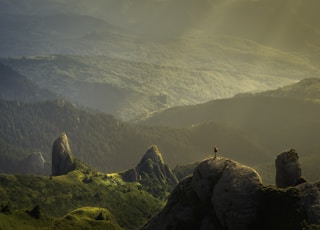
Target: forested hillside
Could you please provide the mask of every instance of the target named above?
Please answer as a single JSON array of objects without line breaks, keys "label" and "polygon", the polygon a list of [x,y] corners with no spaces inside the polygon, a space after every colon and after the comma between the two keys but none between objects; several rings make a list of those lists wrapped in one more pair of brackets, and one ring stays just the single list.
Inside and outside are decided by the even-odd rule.
[{"label": "forested hillside", "polygon": [[[42,152],[46,160],[50,161],[52,142],[64,130],[70,138],[72,148],[75,156],[99,170],[105,172],[113,172],[131,168],[147,147],[153,144],[158,145],[167,163],[172,166],[198,160],[211,153],[213,144],[217,142],[225,144],[226,154],[240,160],[243,155],[243,161],[250,162],[262,162],[266,159],[265,152],[253,141],[235,129],[216,123],[210,123],[192,128],[181,129],[161,127],[146,127],[133,125],[119,121],[112,116],[101,113],[90,112],[76,107],[63,99],[54,101],[35,103],[28,103],[0,101],[0,138],[10,146],[23,149],[23,153]],[[6,150],[2,155],[16,157],[17,151]],[[255,157],[250,154],[253,153],[260,157]]]},{"label": "forested hillside", "polygon": [[316,178],[316,164],[311,162],[319,162],[318,154],[320,147],[318,139],[320,127],[319,117],[320,115],[319,92],[319,79],[306,79],[296,84],[284,87],[277,90],[253,94],[244,94],[228,99],[215,100],[199,105],[172,108],[154,115],[140,124],[169,126],[172,127],[191,127],[195,125],[207,123],[209,121],[225,124],[240,130],[266,150],[269,156],[275,156],[276,153],[285,149],[294,148],[301,154],[301,161],[306,163],[304,168],[309,176]]},{"label": "forested hillside", "polygon": [[0,98],[8,100],[24,101],[28,101],[30,102],[35,101],[39,101],[52,99],[56,96],[52,93],[47,90],[42,89],[31,81],[26,78],[18,73],[7,66],[0,63]]},{"label": "forested hillside", "polygon": [[[19,58],[6,58],[0,59],[1,62],[9,66],[42,88],[64,97],[71,102],[80,104],[93,109],[112,114],[124,120],[132,120],[166,108],[175,106],[202,103],[212,99],[230,97],[238,93],[252,91],[272,89],[292,83],[302,79],[307,75],[317,77],[319,71],[306,60],[297,56],[269,48],[253,42],[229,37],[210,37],[205,39],[195,38],[184,38],[172,40],[171,44],[161,43],[142,43],[138,38],[132,39],[128,42],[116,39],[110,48],[108,56],[68,55],[57,55]],[[115,54],[110,56],[113,49]],[[146,60],[145,55],[150,56]]]},{"label": "forested hillside", "polygon": [[130,121],[169,107],[202,103],[215,99],[230,97],[238,93],[268,90],[296,82],[307,77],[319,77],[320,40],[318,31],[320,19],[317,11],[319,4],[316,0],[294,1],[258,0],[218,1],[196,0],[168,0],[164,1],[150,0],[133,1],[129,0],[93,0],[90,4],[86,1],[73,1],[64,2],[52,0],[45,3],[39,0],[28,0],[24,1],[0,1],[0,31],[3,36],[0,45],[0,61],[8,65],[40,86],[64,97],[68,100],[104,112],[110,113],[123,120]]}]

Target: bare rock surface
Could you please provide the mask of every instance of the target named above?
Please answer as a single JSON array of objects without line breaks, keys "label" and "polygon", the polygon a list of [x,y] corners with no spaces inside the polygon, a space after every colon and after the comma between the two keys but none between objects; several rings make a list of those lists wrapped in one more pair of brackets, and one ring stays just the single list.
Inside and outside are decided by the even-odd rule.
[{"label": "bare rock surface", "polygon": [[54,141],[52,151],[52,176],[55,176],[64,175],[74,170],[75,166],[74,159],[71,149],[69,145],[68,137],[67,137],[66,133],[63,133]]},{"label": "bare rock surface", "polygon": [[226,158],[217,157],[204,160],[196,167],[192,176],[185,179],[177,185],[175,189],[170,196],[167,204],[161,213],[147,224],[143,229],[176,229],[200,229],[248,229],[255,216],[257,208],[257,198],[256,194],[259,188],[262,184],[259,174],[253,169]]},{"label": "bare rock surface", "polygon": [[[302,180],[300,173],[294,174],[298,180],[291,180],[296,182],[299,181],[299,185],[282,188],[278,188],[272,185],[263,185],[260,176],[254,169],[227,158],[218,157],[206,159],[199,164],[194,170],[193,174],[183,179],[175,188],[170,195],[166,205],[160,213],[149,221],[142,229],[149,230],[182,229],[204,230],[211,229],[216,230],[277,229],[309,229],[310,226],[319,226],[320,220],[320,183],[308,183]],[[299,171],[296,153],[289,150],[289,158],[285,156],[284,161],[291,159],[288,164],[284,163],[287,169],[291,169],[295,172]]]},{"label": "bare rock surface", "polygon": [[276,186],[279,188],[286,188],[286,187],[298,185],[301,181],[301,168],[298,160],[299,160],[298,154],[294,149],[290,149],[290,150],[282,152],[282,153],[278,155],[275,161],[276,171]]}]

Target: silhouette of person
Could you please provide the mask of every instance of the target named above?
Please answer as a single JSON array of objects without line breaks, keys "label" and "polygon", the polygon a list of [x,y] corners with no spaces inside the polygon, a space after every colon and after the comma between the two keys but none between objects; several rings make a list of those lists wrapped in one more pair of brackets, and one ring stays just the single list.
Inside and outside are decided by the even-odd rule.
[{"label": "silhouette of person", "polygon": [[217,155],[218,149],[215,145],[214,147],[214,159],[215,159]]}]

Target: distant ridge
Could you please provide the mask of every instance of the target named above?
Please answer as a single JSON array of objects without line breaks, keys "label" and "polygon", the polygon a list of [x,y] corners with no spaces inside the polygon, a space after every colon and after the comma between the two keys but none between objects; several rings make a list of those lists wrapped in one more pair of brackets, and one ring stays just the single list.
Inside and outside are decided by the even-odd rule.
[{"label": "distant ridge", "polygon": [[11,100],[28,102],[43,101],[51,99],[55,97],[53,93],[49,92],[48,90],[44,90],[40,88],[28,79],[4,64],[0,63],[0,98],[7,100]]}]

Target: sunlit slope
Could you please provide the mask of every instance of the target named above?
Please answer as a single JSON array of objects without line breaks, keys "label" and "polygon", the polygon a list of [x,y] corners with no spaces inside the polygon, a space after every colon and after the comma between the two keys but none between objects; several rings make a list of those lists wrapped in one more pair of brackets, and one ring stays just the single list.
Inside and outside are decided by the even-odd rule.
[{"label": "sunlit slope", "polygon": [[[40,85],[52,90],[72,101],[102,111],[114,114],[127,121],[167,107],[200,103],[213,99],[229,97],[241,92],[272,89],[308,77],[319,77],[319,52],[319,2],[315,0],[295,1],[262,0],[258,1],[244,0],[233,1],[173,0],[160,1],[152,0],[128,1],[121,0],[95,1],[71,1],[67,2],[28,0],[23,2],[1,1],[0,6],[2,12],[0,21],[2,38],[0,45],[0,53],[2,57],[26,56],[45,56],[36,60],[32,58],[4,61]],[[47,56],[57,54],[62,56]]]},{"label": "sunlit slope", "polygon": [[[222,122],[244,130],[249,133],[262,140],[270,147],[274,150],[279,149],[279,147],[300,146],[305,141],[314,139],[316,141],[318,121],[320,107],[318,103],[304,101],[296,99],[275,97],[259,96],[246,96],[227,99],[217,100],[204,104],[193,106],[189,106],[173,108],[155,115],[143,123],[146,124],[184,127],[208,121]],[[305,134],[305,138],[301,139]],[[295,135],[290,134],[295,133]]]},{"label": "sunlit slope", "polygon": [[[14,229],[42,229],[46,228],[55,229],[120,229],[120,226],[125,229],[138,229],[161,209],[163,205],[163,201],[154,197],[143,189],[139,183],[125,183],[118,174],[105,174],[89,171],[81,171],[75,170],[67,175],[55,177],[44,177],[29,175],[14,175],[0,174],[0,201],[1,209],[9,203],[9,214],[0,213],[0,227],[5,230]],[[31,211],[37,204],[39,207],[39,218],[28,214],[25,210]],[[98,220],[100,211],[102,215]]]},{"label": "sunlit slope", "polygon": [[[151,125],[161,125],[179,127],[188,127],[197,124],[212,121],[219,123],[228,124],[241,130],[247,134],[251,139],[262,145],[270,157],[274,157],[279,152],[285,149],[294,148],[301,154],[302,161],[306,162],[311,167],[312,159],[318,159],[316,156],[320,147],[318,139],[319,135],[320,125],[319,118],[320,114],[319,93],[319,79],[307,79],[293,85],[284,87],[277,90],[254,94],[249,94],[239,95],[233,98],[211,101],[207,103],[193,106],[186,106],[169,109],[161,113],[156,114],[142,123]],[[306,166],[309,177],[314,172]],[[313,169],[317,168],[312,164]]]},{"label": "sunlit slope", "polygon": [[110,53],[118,58],[113,58],[105,56],[57,56],[1,59],[1,61],[27,77],[42,87],[64,96],[70,100],[94,109],[114,114],[126,120],[165,108],[180,105],[201,103],[212,99],[229,97],[241,92],[271,89],[291,83],[309,76],[317,77],[320,73],[308,60],[291,54],[263,46],[247,40],[219,36],[202,39],[194,37],[190,37],[183,39],[175,39],[168,43],[160,42],[146,42],[139,45],[139,39],[121,45],[122,41],[113,41],[120,46],[110,47]]},{"label": "sunlit slope", "polygon": [[[48,15],[62,14],[73,15],[82,15],[96,18],[100,20],[95,22],[95,26],[85,27],[87,32],[91,32],[93,27],[101,30],[101,19],[122,28],[132,34],[139,34],[146,38],[159,39],[185,36],[187,34],[199,32],[206,36],[210,34],[229,35],[256,41],[262,44],[288,50],[301,52],[315,58],[319,56],[319,16],[318,12],[320,7],[319,0],[284,0],[280,1],[274,0],[261,0],[257,1],[247,0],[233,0],[229,1],[213,0],[166,0],[162,1],[154,0],[142,0],[138,1],[130,0],[94,0],[89,3],[84,0],[72,0],[67,2],[55,1],[28,0],[24,1],[0,1],[0,11],[2,15],[13,15],[17,18],[21,15],[35,16],[42,17]],[[68,18],[67,23],[60,23],[67,27],[72,19]],[[85,26],[89,24],[81,22]],[[46,18],[41,18],[42,22]]]}]

